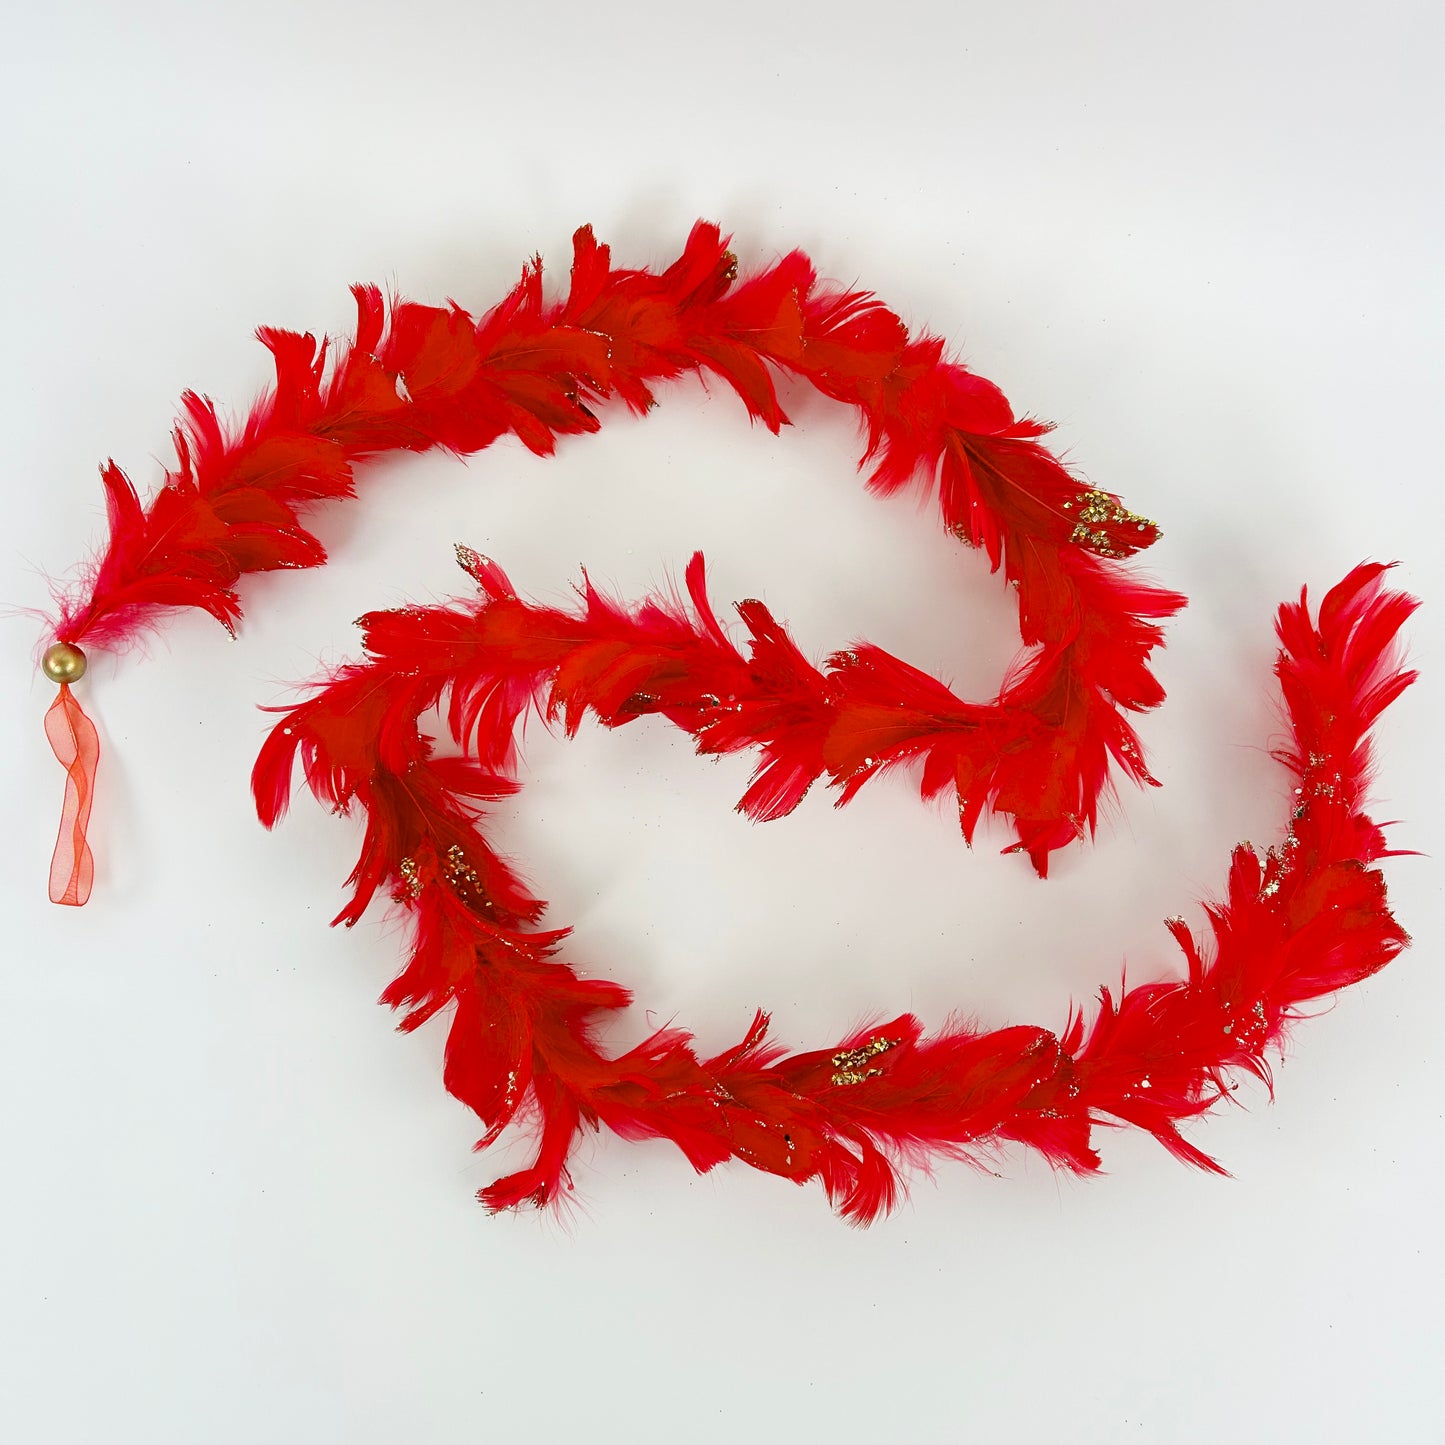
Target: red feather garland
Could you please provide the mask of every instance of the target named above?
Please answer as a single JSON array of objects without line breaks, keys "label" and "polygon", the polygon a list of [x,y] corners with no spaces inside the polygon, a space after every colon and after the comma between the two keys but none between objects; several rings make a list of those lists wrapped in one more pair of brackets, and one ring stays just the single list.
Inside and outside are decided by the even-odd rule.
[{"label": "red feather garland", "polygon": [[[111,532],[105,550],[62,602],[53,635],[64,643],[118,648],[174,607],[201,607],[231,629],[242,615],[236,585],[247,572],[322,564],[326,552],[299,520],[309,503],[352,495],[355,463],[393,449],[475,452],[508,432],[544,456],[562,435],[599,429],[595,406],[614,396],[636,412],[651,407],[656,382],[695,372],[725,379],[754,418],[775,431],[786,422],[773,377],[785,370],[856,410],[866,432],[871,487],[887,494],[918,480],[937,486],[942,522],[1017,584],[1023,641],[1035,652],[991,705],[964,704],[887,654],[861,647],[820,674],[803,661],[763,610],[748,605],[752,667],[790,674],[769,718],[748,714],[749,737],[775,726],[788,741],[769,752],[744,808],[757,819],[784,814],[820,772],[840,781],[844,799],[872,772],[913,755],[927,758],[926,791],[955,787],[966,834],[986,809],[1011,815],[1018,843],[1042,875],[1050,853],[1093,829],[1111,763],[1139,782],[1151,782],[1126,713],[1156,706],[1163,694],[1146,664],[1181,596],[1130,579],[1117,563],[1158,539],[1158,529],[1107,494],[1082,487],[1037,441],[1045,426],[1016,416],[998,388],[945,357],[943,341],[926,334],[911,338],[899,318],[870,295],[822,283],[799,251],[738,282],[736,260],[716,225],[697,223],[676,263],[661,271],[616,269],[588,227],[576,232],[569,294],[546,300],[540,260],[528,264],[516,289],[477,321],[458,308],[384,302],[376,287],[356,287],[357,333],[333,355],[311,336],[265,328],[258,334],[275,358],[276,383],[234,432],[224,429],[210,401],[188,393],[175,437],[178,462],[147,506],[113,462],[103,470]],[[738,658],[716,632],[717,666],[736,670]],[[710,720],[717,748],[732,747],[725,718]]]},{"label": "red feather garland", "polygon": [[[866,1224],[897,1201],[903,1164],[939,1155],[969,1157],[1012,1140],[1079,1174],[1096,1171],[1095,1124],[1141,1127],[1188,1164],[1218,1169],[1179,1129],[1224,1097],[1234,1070],[1270,1080],[1266,1058],[1304,1005],[1381,969],[1408,941],[1389,911],[1377,860],[1386,854],[1381,829],[1362,812],[1371,725],[1414,677],[1393,661],[1393,641],[1415,603],[1383,588],[1383,567],[1362,565],[1326,596],[1314,621],[1304,599],[1279,609],[1280,676],[1292,739],[1279,758],[1297,779],[1287,837],[1262,859],[1246,844],[1234,850],[1224,899],[1207,906],[1208,944],[1175,919],[1168,926],[1185,957],[1185,977],[1102,992],[1093,1024],[1075,1013],[1062,1034],[1023,1025],[984,1033],[953,1023],[930,1037],[911,1015],[861,1030],[828,1049],[792,1055],[770,1041],[761,1011],[737,1047],[700,1059],[685,1032],[664,1029],[620,1058],[603,1055],[591,1034],[591,1018],[630,1001],[618,985],[580,977],[556,957],[566,933],[534,928],[544,908],[487,843],[478,805],[512,788],[514,726],[529,705],[573,732],[587,712],[609,727],[658,712],[692,734],[703,752],[758,747],[760,800],[788,799],[821,769],[848,786],[869,770],[857,760],[864,735],[883,757],[925,755],[925,785],[967,765],[965,710],[940,685],[862,649],[813,670],[758,603],[742,605],[750,652],[735,648],[706,602],[700,557],[687,570],[691,610],[655,599],[629,611],[585,588],[582,611],[571,614],[520,602],[495,564],[461,551],[483,594],[473,605],[370,614],[363,620],[368,662],[347,667],[269,734],[252,778],[260,814],[269,827],[284,812],[298,755],[311,790],[328,806],[364,811],[367,828],[343,921],[354,922],[383,887],[414,920],[412,954],[384,1001],[407,1010],[407,1029],[451,1005],[445,1084],[486,1126],[485,1145],[521,1115],[537,1129],[534,1163],[481,1193],[492,1209],[553,1202],[568,1185],[566,1162],[582,1126],[607,1127],[626,1139],[670,1138],[699,1171],[733,1158],[794,1181],[818,1180],[846,1218]],[[462,760],[436,759],[415,720],[444,699]],[[910,712],[900,743],[876,714],[874,685]]]},{"label": "red feather garland", "polygon": [[[485,839],[485,805],[516,790],[515,728],[529,707],[572,734],[589,714],[611,728],[656,713],[689,733],[703,754],[754,750],[758,765],[739,807],[757,820],[786,814],[821,777],[846,801],[872,776],[915,763],[925,797],[953,790],[967,838],[987,810],[1004,814],[1040,875],[1052,851],[1093,830],[1112,767],[1152,784],[1127,714],[1163,700],[1148,661],[1181,597],[1143,584],[1118,565],[1160,535],[1111,494],[1081,486],[1038,441],[1045,430],[869,295],[824,284],[798,251],[743,280],[718,228],[699,222],[676,262],[662,271],[618,269],[587,227],[576,232],[569,293],[549,301],[535,260],[509,295],[480,319],[355,288],[357,332],[335,352],[311,336],[263,328],[277,380],[237,429],[223,428],[210,401],[187,393],[175,437],[177,464],[147,504],[113,462],[102,470],[110,531],[106,546],[60,603],[46,670],[62,685],[46,730],[67,773],[66,811],[52,866],[51,897],[83,904],[94,872],[86,835],[99,743],[68,685],[86,666],[78,646],[121,647],[173,608],[199,607],[234,629],[243,574],[324,563],[325,551],[299,520],[310,503],[352,495],[355,464],[390,450],[476,452],[507,433],[545,456],[563,435],[597,430],[603,401],[646,411],[657,382],[695,373],[723,378],[764,426],[785,424],[774,376],[788,372],[857,412],[871,488],[886,495],[919,481],[936,490],[942,523],[1016,585],[1024,656],[991,702],[973,703],[881,649],[860,642],[814,666],[760,601],[739,603],[740,642],[723,626],[708,600],[700,555],[686,569],[686,597],[623,607],[585,584],[575,611],[522,601],[497,566],[463,547],[458,558],[482,590],[475,604],[367,615],[367,663],[346,667],[273,729],[254,768],[255,801],[268,827],[285,811],[298,759],[312,793],[340,811],[363,810],[366,830],[340,921],[355,923],[381,889],[412,917],[410,957],[384,997],[413,1029],[450,1006],[444,1082],[484,1123],[483,1145],[520,1118],[536,1127],[534,1163],[482,1192],[492,1208],[553,1201],[568,1184],[567,1161],[583,1126],[672,1140],[699,1171],[733,1158],[800,1183],[817,1179],[846,1218],[867,1223],[896,1202],[905,1165],[1016,1141],[1077,1173],[1095,1170],[1094,1125],[1135,1125],[1189,1164],[1218,1169],[1180,1130],[1223,1097],[1237,1069],[1270,1081],[1266,1055],[1308,1003],[1373,973],[1405,945],[1375,864],[1387,854],[1381,829],[1363,811],[1371,725],[1414,677],[1393,661],[1393,642],[1415,603],[1383,588],[1383,567],[1357,567],[1310,616],[1306,598],[1280,609],[1278,671],[1292,736],[1279,758],[1298,780],[1286,837],[1264,856],[1236,848],[1224,898],[1207,906],[1208,941],[1172,920],[1185,977],[1102,992],[1093,1023],[1072,1012],[1062,1033],[1022,1025],[984,1033],[952,1023],[933,1036],[908,1014],[819,1050],[795,1055],[769,1041],[762,1011],[735,1048],[701,1059],[683,1031],[664,1029],[621,1057],[605,1056],[592,1035],[596,1016],[631,1001],[620,985],[580,977],[558,957],[568,932],[539,928],[545,906]],[[441,703],[462,757],[436,757],[416,720]]]}]

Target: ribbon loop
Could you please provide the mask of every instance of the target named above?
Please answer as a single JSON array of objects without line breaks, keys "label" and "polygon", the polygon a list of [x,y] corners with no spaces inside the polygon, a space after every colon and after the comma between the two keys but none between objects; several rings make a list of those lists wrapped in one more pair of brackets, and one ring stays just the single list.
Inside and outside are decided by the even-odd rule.
[{"label": "ribbon loop", "polygon": [[98,732],[65,682],[61,683],[57,697],[45,716],[45,731],[52,750],[67,774],[63,811],[50,870],[49,896],[52,903],[82,907],[90,896],[94,874],[94,860],[87,838],[99,753]]}]

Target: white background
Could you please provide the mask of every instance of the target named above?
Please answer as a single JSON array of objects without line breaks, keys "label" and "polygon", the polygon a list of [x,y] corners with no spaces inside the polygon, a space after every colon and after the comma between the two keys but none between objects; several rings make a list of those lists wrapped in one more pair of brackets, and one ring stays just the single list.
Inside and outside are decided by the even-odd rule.
[{"label": "white background", "polygon": [[1374,556],[1427,602],[1408,635],[1423,678],[1381,728],[1380,815],[1398,820],[1389,886],[1417,946],[1297,1033],[1272,1107],[1258,1090],[1193,1133],[1236,1177],[1190,1173],[1148,1140],[1105,1131],[1106,1178],[1082,1183],[1010,1154],[990,1173],[946,1165],[890,1219],[862,1233],[833,1220],[821,1195],[734,1166],[698,1179],[670,1146],[584,1142],[565,1214],[488,1218],[472,1195],[522,1152],[469,1153],[478,1127],[440,1086],[441,1025],[401,1039],[373,1001],[397,964],[399,939],[379,923],[328,931],[359,833],[304,801],[274,837],[254,823],[246,783],[268,702],[355,648],[358,611],[463,590],[450,545],[475,544],[536,596],[561,598],[580,569],[634,597],[706,549],[718,600],[763,595],[814,657],[863,635],[986,697],[1016,645],[1006,589],[906,501],[872,501],[854,477],[857,437],[837,408],[790,389],[796,428],[774,440],[724,390],[680,382],[644,423],[618,413],[544,463],[506,441],[470,463],[412,458],[371,467],[359,502],[317,517],[333,565],[248,583],[242,640],[184,616],[140,658],[96,659],[84,693],[103,730],[95,898],[79,913],[43,901],[62,778],[44,746],[32,618],[1,623],[0,1437],[9,1442],[433,1442],[1436,1441],[1443,1439],[1441,769],[1429,719],[1445,706],[1439,409],[1442,384],[1441,23],[1438,4],[481,4],[477,2],[6,5],[0,48],[0,255],[8,291],[0,369],[1,598],[23,608],[102,536],[95,462],[113,453],[145,489],[156,482],[183,387],[243,406],[269,373],[255,324],[344,331],[353,279],[483,308],[537,249],[564,275],[571,229],[591,220],[624,265],[666,261],[699,214],[721,221],[747,265],[795,246],[945,335],[1022,410],[1048,416],[1080,472],[1165,525],[1150,569],[1193,599],[1159,663],[1171,699],[1142,726],[1163,790],[1124,793],[1099,834],[1040,884],[992,831],[972,853],[902,779],[874,784],[842,814],[820,792],[789,820],[754,828],[732,814],[748,763],[703,764],[661,722],[564,744],[530,733],[530,786],[502,833],[576,935],[572,957],[639,990],[618,1045],[673,1017],[720,1047],[765,1003],[785,1042],[817,1047],[877,1009],[1057,1025],[1100,984],[1175,967],[1160,921],[1220,886],[1231,844],[1277,837],[1284,806],[1269,625],[1279,600]]}]

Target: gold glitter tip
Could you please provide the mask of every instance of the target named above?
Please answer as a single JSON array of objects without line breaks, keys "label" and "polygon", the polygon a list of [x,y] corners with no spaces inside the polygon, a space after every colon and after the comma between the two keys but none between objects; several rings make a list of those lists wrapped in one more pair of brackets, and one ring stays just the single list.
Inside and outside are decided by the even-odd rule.
[{"label": "gold glitter tip", "polygon": [[422,892],[422,883],[416,861],[409,856],[399,860],[398,869],[404,880],[404,888],[406,896],[415,899]]},{"label": "gold glitter tip", "polygon": [[1068,538],[1072,543],[1083,546],[1104,557],[1116,558],[1126,556],[1127,552],[1115,546],[1113,538],[1100,524],[1128,526],[1141,533],[1152,530],[1156,541],[1164,535],[1154,522],[1125,508],[1106,492],[1091,490],[1077,495],[1072,502],[1062,503],[1066,511],[1078,507],[1077,520]]},{"label": "gold glitter tip", "polygon": [[467,861],[465,850],[457,843],[448,849],[443,865],[445,874],[456,893],[464,899],[482,901],[484,897],[480,875]]},{"label": "gold glitter tip", "polygon": [[487,559],[470,547],[461,543],[455,543],[454,548],[457,563],[463,570],[476,579],[480,570],[487,565]]},{"label": "gold glitter tip", "polygon": [[898,1045],[902,1041],[881,1036],[875,1036],[859,1047],[835,1053],[831,1060],[834,1070],[831,1081],[834,1086],[846,1086],[858,1084],[869,1078],[883,1074],[884,1070],[878,1067],[865,1067],[870,1060]]}]

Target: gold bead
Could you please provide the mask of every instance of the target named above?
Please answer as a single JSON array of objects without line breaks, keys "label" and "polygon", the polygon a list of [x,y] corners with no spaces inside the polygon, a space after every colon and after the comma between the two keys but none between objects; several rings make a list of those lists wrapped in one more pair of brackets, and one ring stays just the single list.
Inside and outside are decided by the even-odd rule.
[{"label": "gold bead", "polygon": [[86,655],[79,647],[58,641],[47,649],[42,660],[42,670],[47,678],[54,682],[65,684],[79,681],[86,671],[87,663]]}]

